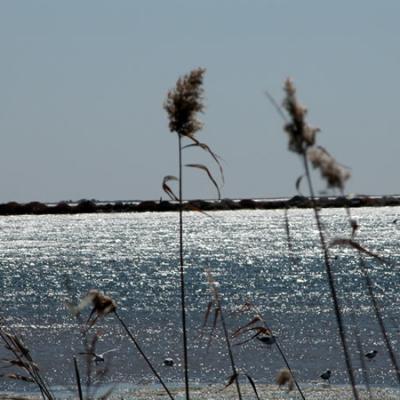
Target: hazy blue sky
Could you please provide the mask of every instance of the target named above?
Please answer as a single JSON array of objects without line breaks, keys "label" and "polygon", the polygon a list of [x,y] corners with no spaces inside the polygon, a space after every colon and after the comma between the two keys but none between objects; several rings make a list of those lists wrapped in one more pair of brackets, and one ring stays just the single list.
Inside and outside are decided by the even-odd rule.
[{"label": "hazy blue sky", "polygon": [[[85,198],[108,199],[157,199],[162,195],[161,182],[164,175],[177,173],[176,136],[168,131],[167,118],[162,106],[167,90],[173,87],[178,77],[194,67],[206,67],[205,91],[207,108],[203,118],[206,127],[198,136],[223,157],[226,179],[222,197],[269,197],[295,194],[294,180],[301,174],[301,164],[295,154],[287,152],[287,139],[282,130],[282,121],[264,95],[266,89],[281,102],[283,81],[288,75],[296,81],[301,101],[309,108],[309,122],[322,128],[319,140],[338,160],[352,168],[352,178],[346,190],[353,193],[380,194],[399,193],[400,109],[400,0],[394,0],[251,0],[232,0],[54,1],[0,0],[0,128],[2,141],[0,148],[0,201],[53,201]],[[214,191],[200,171],[188,170],[185,174],[186,198],[215,197]],[[187,162],[204,162],[205,158],[192,148],[184,155]]]}]

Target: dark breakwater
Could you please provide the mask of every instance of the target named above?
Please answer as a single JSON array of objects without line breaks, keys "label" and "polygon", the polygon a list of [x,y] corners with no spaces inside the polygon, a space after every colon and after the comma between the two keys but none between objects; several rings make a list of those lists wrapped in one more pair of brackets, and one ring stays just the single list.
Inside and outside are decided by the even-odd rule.
[{"label": "dark breakwater", "polygon": [[[92,200],[81,200],[77,202],[68,202],[62,201],[55,204],[49,204],[35,201],[26,203],[11,202],[0,204],[0,215],[35,215],[58,214],[103,213],[128,212],[165,212],[178,211],[180,205],[176,202],[164,200],[156,201],[152,200],[138,201],[125,201],[107,202]],[[266,210],[298,208],[313,208],[313,201],[309,197],[301,196],[293,196],[295,197],[284,199],[234,199],[211,200],[188,200],[184,202],[184,210],[189,211],[207,211],[242,210],[247,209],[258,210]],[[319,197],[315,199],[316,206],[320,208],[361,207],[365,207],[400,206],[400,195],[384,196],[366,196],[347,197]]]}]

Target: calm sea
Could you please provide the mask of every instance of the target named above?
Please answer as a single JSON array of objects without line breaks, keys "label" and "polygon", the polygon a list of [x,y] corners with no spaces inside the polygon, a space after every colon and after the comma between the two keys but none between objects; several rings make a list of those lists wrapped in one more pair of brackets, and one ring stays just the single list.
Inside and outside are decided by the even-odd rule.
[{"label": "calm sea", "polygon": [[[78,324],[65,307],[65,301],[81,298],[92,288],[100,289],[117,301],[120,313],[164,378],[171,383],[182,383],[180,316],[178,273],[178,215],[174,213],[145,213],[141,214],[106,214],[63,216],[24,216],[0,217],[0,263],[1,315],[11,327],[21,334],[51,385],[69,385],[74,381],[73,356],[77,356],[83,367],[83,346]],[[187,270],[188,314],[191,380],[200,383],[226,382],[230,374],[229,362],[219,327],[208,348],[209,329],[201,330],[210,295],[205,271],[210,270],[219,283],[225,317],[231,332],[251,319],[251,315],[239,312],[245,301],[250,300],[260,309],[266,321],[274,331],[284,352],[301,382],[317,382],[321,373],[328,368],[332,370],[332,383],[344,384],[347,380],[316,227],[311,210],[290,210],[288,214],[293,251],[289,253],[283,211],[256,211],[214,212],[210,217],[197,213],[185,213],[184,218],[184,251]],[[364,351],[379,350],[376,359],[367,362],[371,382],[380,385],[394,385],[395,381],[364,282],[358,268],[357,254],[350,248],[331,248],[332,262],[349,337],[356,377],[361,382],[360,363],[355,339],[358,335]],[[399,349],[400,307],[399,294],[400,224],[393,223],[400,211],[397,207],[352,209],[360,227],[356,240],[370,250],[379,254],[388,261],[386,265],[367,257],[370,274],[387,329],[395,350]],[[106,382],[146,384],[155,382],[149,370],[127,340],[113,316],[108,316],[93,328],[100,336],[97,346],[98,354],[115,348],[105,356],[109,369]],[[273,383],[277,370],[285,366],[276,348],[254,340],[240,346],[233,346],[238,367],[258,382]],[[350,231],[346,213],[339,208],[320,211],[328,238],[349,237]],[[28,385],[0,379],[0,388],[20,390]],[[172,368],[163,366],[163,360],[169,356],[176,362]],[[0,359],[10,357],[2,346],[0,350]]]}]

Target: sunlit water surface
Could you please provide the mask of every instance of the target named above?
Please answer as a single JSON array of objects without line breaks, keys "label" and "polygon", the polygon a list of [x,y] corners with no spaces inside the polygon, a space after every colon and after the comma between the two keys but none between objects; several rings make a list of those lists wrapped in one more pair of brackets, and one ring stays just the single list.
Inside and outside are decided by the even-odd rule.
[{"label": "sunlit water surface", "polygon": [[[69,385],[74,381],[73,358],[74,354],[84,369],[83,345],[79,325],[65,307],[65,301],[83,297],[89,289],[98,288],[114,298],[118,304],[119,312],[166,381],[178,384],[182,382],[181,358],[182,348],[180,312],[178,260],[178,215],[174,213],[144,213],[140,214],[97,214],[66,216],[24,216],[0,217],[0,263],[1,315],[11,327],[21,334],[49,383],[53,385]],[[252,319],[252,314],[240,313],[242,305],[249,300],[259,308],[269,326],[273,329],[288,360],[301,382],[317,382],[322,371],[332,369],[332,383],[346,383],[347,379],[318,234],[311,210],[289,210],[290,233],[293,251],[289,252],[283,210],[271,211],[212,212],[211,218],[198,213],[185,213],[184,218],[184,252],[187,288],[190,376],[192,382],[203,383],[225,382],[231,373],[224,340],[219,325],[208,348],[210,328],[201,330],[210,295],[205,271],[209,270],[220,285],[224,315],[231,332]],[[396,382],[358,265],[358,255],[350,248],[336,247],[329,250],[348,333],[356,377],[361,382],[360,362],[357,352],[357,334],[364,351],[378,349],[378,357],[367,363],[371,383],[389,386]],[[351,210],[360,226],[356,241],[387,260],[386,265],[367,256],[369,271],[374,283],[374,289],[393,347],[399,350],[399,291],[400,225],[393,222],[398,216],[399,209],[387,207]],[[153,375],[127,339],[115,318],[111,314],[97,323],[89,333],[98,332],[97,352],[118,349],[105,355],[109,371],[105,382],[119,382],[141,385],[155,382]],[[277,371],[285,365],[276,347],[263,345],[260,341],[253,340],[241,346],[233,346],[238,368],[260,383],[272,383]],[[348,238],[351,232],[346,214],[342,209],[321,210],[328,242],[337,237]],[[28,385],[0,379],[0,388],[20,391]],[[162,366],[166,356],[176,361],[173,367]],[[1,347],[0,358],[11,358],[6,350]],[[86,319],[90,310],[83,312]],[[243,341],[247,336],[232,341]]]}]

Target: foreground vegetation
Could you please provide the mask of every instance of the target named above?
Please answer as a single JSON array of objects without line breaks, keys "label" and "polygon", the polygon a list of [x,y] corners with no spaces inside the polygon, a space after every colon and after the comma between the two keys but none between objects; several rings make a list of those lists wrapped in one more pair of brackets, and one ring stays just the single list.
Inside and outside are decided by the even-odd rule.
[{"label": "foreground vegetation", "polygon": [[[125,323],[118,309],[117,301],[95,289],[86,294],[82,299],[68,302],[67,307],[77,320],[84,349],[80,354],[86,356],[83,363],[73,356],[77,395],[80,400],[112,396],[112,389],[105,393],[100,393],[98,384],[106,374],[106,368],[99,368],[99,355],[95,354],[98,335],[93,327],[104,318],[112,318],[120,325],[134,348],[145,361],[147,366],[162,389],[161,393],[147,391],[126,396],[133,399],[148,398],[190,399],[203,398],[281,398],[283,386],[296,397],[302,399],[327,398],[353,398],[357,400],[365,397],[392,398],[391,391],[378,392],[370,387],[367,365],[363,362],[364,352],[361,340],[358,341],[358,354],[352,354],[348,347],[349,337],[348,328],[343,318],[343,301],[338,294],[335,272],[331,264],[333,248],[347,247],[353,250],[360,274],[365,284],[393,370],[400,385],[400,372],[396,355],[381,312],[379,301],[374,292],[374,285],[370,277],[368,264],[370,259],[385,263],[383,259],[357,241],[358,223],[351,216],[351,207],[386,205],[400,205],[400,198],[345,197],[344,187],[351,174],[329,154],[327,150],[317,144],[318,129],[309,126],[306,120],[307,111],[298,101],[294,84],[288,79],[284,86],[285,96],[282,106],[278,105],[272,97],[268,95],[282,119],[289,141],[289,149],[301,159],[303,167],[295,186],[298,193],[303,179],[308,190],[308,196],[297,196],[289,200],[257,201],[251,199],[238,201],[220,200],[220,182],[224,180],[220,159],[207,144],[199,141],[196,135],[202,126],[197,116],[204,108],[202,101],[204,69],[196,69],[178,80],[175,88],[168,93],[164,107],[168,114],[170,131],[177,135],[178,176],[167,175],[162,182],[162,188],[171,200],[156,202],[101,204],[86,200],[73,205],[66,203],[51,206],[38,203],[23,205],[12,203],[0,206],[0,214],[26,214],[143,211],[179,211],[177,217],[179,252],[177,258],[180,293],[180,310],[182,341],[182,360],[183,390],[172,390],[142,348],[139,340]],[[191,384],[186,327],[187,310],[186,301],[187,292],[185,254],[189,249],[185,249],[185,223],[183,215],[185,210],[205,211],[216,210],[291,208],[312,208],[322,253],[321,269],[326,274],[327,288],[332,300],[332,309],[336,322],[349,382],[348,388],[332,388],[323,392],[302,387],[290,365],[290,360],[276,337],[251,299],[243,299],[242,318],[233,332],[228,332],[223,301],[211,270],[207,271],[210,299],[204,318],[204,328],[208,327],[209,341],[214,340],[215,329],[221,329],[231,368],[231,376],[221,378],[223,392],[200,390]],[[10,372],[2,373],[1,378],[36,384],[43,399],[52,400],[56,398],[39,367],[32,358],[30,351],[17,332],[0,320],[0,336],[10,357],[3,360]],[[277,372],[277,383],[280,389],[260,385],[238,365],[231,344],[233,338],[241,340],[243,344],[256,339],[268,345],[276,347],[286,368]],[[200,201],[183,202],[183,191],[182,170],[184,166],[205,172],[217,191],[218,200],[210,202]],[[320,207],[342,207],[348,219],[348,232],[328,243],[320,211]],[[192,163],[184,165],[183,156],[184,150],[189,147],[195,147],[209,154],[218,169],[219,180],[207,165]],[[311,168],[318,170],[329,188],[340,192],[340,197],[317,198],[312,179]],[[360,390],[355,381],[353,363],[357,356],[361,362],[365,389]],[[292,253],[292,239],[290,233],[288,212],[285,217],[287,234],[288,252]],[[177,184],[178,190],[173,189],[172,184]]]}]

